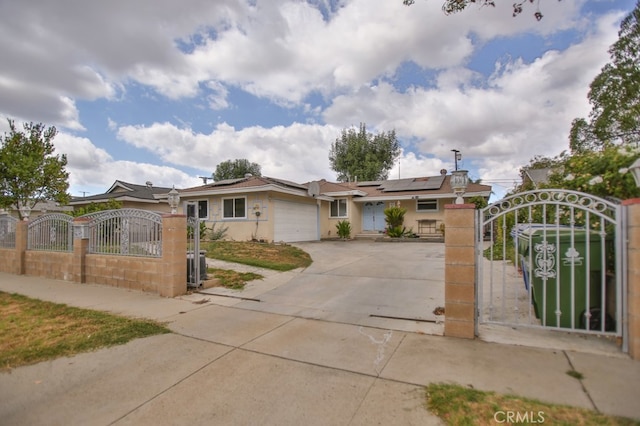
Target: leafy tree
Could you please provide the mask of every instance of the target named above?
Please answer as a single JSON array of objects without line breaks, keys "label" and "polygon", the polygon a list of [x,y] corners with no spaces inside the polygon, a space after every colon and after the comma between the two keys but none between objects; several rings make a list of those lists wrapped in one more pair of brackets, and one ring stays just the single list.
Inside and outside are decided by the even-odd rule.
[{"label": "leafy tree", "polygon": [[[24,131],[18,131],[13,120],[9,119],[10,133],[5,133],[0,150],[0,207],[7,208],[25,206],[32,209],[37,202],[48,200],[55,201],[63,205],[68,203],[70,197],[67,192],[69,186],[68,181],[68,173],[65,168],[67,164],[66,155],[54,155],[54,146],[52,141],[57,134],[56,128],[52,126],[45,129],[44,124],[24,123]],[[22,220],[22,214],[19,210],[19,216]]]},{"label": "leafy tree", "polygon": [[582,152],[611,143],[640,143],[640,2],[638,2],[632,12],[622,20],[618,39],[609,50],[611,62],[605,65],[590,85],[590,90],[588,96],[592,109],[589,115],[589,121],[582,118],[573,121],[570,136],[570,145],[572,152]]},{"label": "leafy tree", "polygon": [[622,146],[610,145],[599,151],[585,151],[571,155],[564,154],[561,158],[561,167],[555,168],[549,177],[549,182],[545,187],[569,189],[587,193],[601,197],[613,197],[621,199],[626,199],[640,197],[640,192],[628,168],[639,155],[638,149],[627,146]]},{"label": "leafy tree", "polygon": [[[495,0],[445,0],[442,6],[443,12],[447,15],[463,11],[465,9],[472,4],[477,4],[481,6],[488,6],[495,7]],[[512,4],[513,12],[512,16],[516,16],[522,13],[526,7],[526,3],[534,3],[534,0],[519,0]],[[533,15],[539,22],[543,17],[543,16],[539,7],[539,0],[536,0],[536,8]],[[414,4],[416,0],[403,0],[403,4],[409,6]]]},{"label": "leafy tree", "polygon": [[219,181],[227,179],[241,178],[248,174],[255,176],[261,176],[261,166],[246,159],[237,159],[233,160],[228,160],[218,164],[215,171],[212,176],[214,181]]},{"label": "leafy tree", "polygon": [[344,182],[354,179],[365,181],[385,180],[388,176],[389,171],[400,154],[400,147],[394,130],[380,133],[376,135],[367,132],[365,123],[361,123],[357,131],[353,128],[343,129],[341,134],[331,146],[329,157],[332,170],[338,173],[338,181]]},{"label": "leafy tree", "polygon": [[113,199],[109,199],[108,201],[99,203],[93,203],[93,202],[88,205],[79,207],[74,209],[70,214],[75,217],[77,217],[96,212],[101,211],[119,209],[123,207],[123,203],[117,200]]}]

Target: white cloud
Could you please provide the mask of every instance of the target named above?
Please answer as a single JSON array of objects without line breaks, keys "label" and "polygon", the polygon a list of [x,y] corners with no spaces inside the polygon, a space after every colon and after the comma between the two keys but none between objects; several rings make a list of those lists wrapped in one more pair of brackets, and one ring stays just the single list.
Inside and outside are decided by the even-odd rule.
[{"label": "white cloud", "polygon": [[518,169],[537,154],[553,156],[568,148],[567,138],[572,119],[588,114],[587,89],[589,83],[608,59],[607,48],[615,39],[618,15],[609,15],[600,20],[595,32],[579,43],[562,52],[550,51],[529,64],[519,59],[497,65],[495,74],[482,84],[477,83],[478,74],[463,68],[453,68],[442,71],[437,77],[437,86],[432,88],[414,87],[402,92],[397,91],[390,83],[380,83],[374,86],[363,86],[351,93],[335,97],[331,106],[324,111],[324,120],[339,127],[359,122],[374,123],[380,131],[395,128],[399,136],[417,138],[416,148],[419,153],[448,158],[451,149],[460,149],[476,168],[484,170],[482,178],[517,177]]},{"label": "white cloud", "polygon": [[153,182],[156,186],[177,187],[187,187],[196,185],[200,182],[196,177],[191,176],[176,168],[152,164],[118,160],[114,160],[111,155],[104,150],[95,146],[89,139],[75,136],[64,133],[59,133],[54,140],[56,154],[66,154],[68,159],[67,170],[70,174],[70,191],[73,196],[79,196],[86,190],[86,195],[105,192],[116,180],[122,180],[127,182],[138,183],[149,181]]},{"label": "white cloud", "polygon": [[329,168],[328,154],[330,146],[341,130],[331,126],[308,125],[296,123],[288,127],[278,126],[272,128],[252,127],[238,130],[224,123],[219,125],[211,134],[198,134],[187,128],[179,128],[169,123],[156,123],[148,127],[140,126],[125,126],[118,129],[117,137],[136,147],[145,149],[160,157],[164,161],[178,166],[195,168],[212,173],[217,165],[223,161],[244,158],[261,165],[263,175],[285,178],[299,182],[323,178],[334,178],[326,175]]}]

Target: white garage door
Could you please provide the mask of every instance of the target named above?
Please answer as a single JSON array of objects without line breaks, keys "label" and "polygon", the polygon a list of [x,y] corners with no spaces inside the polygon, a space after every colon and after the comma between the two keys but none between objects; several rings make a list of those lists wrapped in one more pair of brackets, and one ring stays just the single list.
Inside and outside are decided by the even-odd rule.
[{"label": "white garage door", "polygon": [[279,242],[313,241],[319,239],[318,234],[318,217],[317,206],[314,204],[305,204],[283,201],[274,201],[274,241]]}]

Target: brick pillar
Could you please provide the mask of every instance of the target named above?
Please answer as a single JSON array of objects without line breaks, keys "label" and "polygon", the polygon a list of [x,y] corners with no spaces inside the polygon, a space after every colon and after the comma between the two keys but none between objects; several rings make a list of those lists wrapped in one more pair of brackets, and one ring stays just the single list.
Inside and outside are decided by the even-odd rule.
[{"label": "brick pillar", "polygon": [[628,240],[627,255],[628,264],[627,273],[627,302],[628,310],[627,314],[628,322],[623,317],[623,327],[625,323],[628,328],[628,341],[629,355],[636,360],[640,360],[640,199],[624,200],[623,205],[625,206],[628,220],[627,225]]},{"label": "brick pillar", "polygon": [[73,223],[73,239],[74,237],[73,247],[72,282],[85,283],[86,281],[86,256],[88,249],[89,238],[88,229],[89,218],[80,217],[75,219]]},{"label": "brick pillar", "polygon": [[168,297],[173,297],[187,293],[187,260],[186,256],[187,246],[187,223],[185,215],[179,215],[165,214],[162,219],[162,254],[163,274],[158,285],[158,292],[161,296]]},{"label": "brick pillar", "polygon": [[445,230],[445,336],[474,339],[475,335],[476,308],[475,285],[476,262],[475,251],[475,204],[452,204],[445,206],[444,216]]}]

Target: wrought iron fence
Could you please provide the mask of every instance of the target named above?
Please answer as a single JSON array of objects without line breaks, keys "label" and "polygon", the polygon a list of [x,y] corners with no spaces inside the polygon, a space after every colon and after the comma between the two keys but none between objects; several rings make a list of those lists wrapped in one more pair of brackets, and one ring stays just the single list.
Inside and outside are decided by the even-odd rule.
[{"label": "wrought iron fence", "polygon": [[134,209],[116,209],[97,212],[83,216],[90,219],[88,224],[89,236],[88,252],[96,254],[107,254],[128,256],[157,257],[162,257],[162,219],[160,214],[144,210]]},{"label": "wrought iron fence", "polygon": [[65,214],[54,213],[41,216],[29,223],[27,235],[27,246],[28,250],[56,251],[61,252],[69,252],[73,251],[73,217]]},{"label": "wrought iron fence", "polygon": [[18,220],[12,216],[6,215],[0,215],[0,248],[16,248],[16,232],[17,224]]}]

